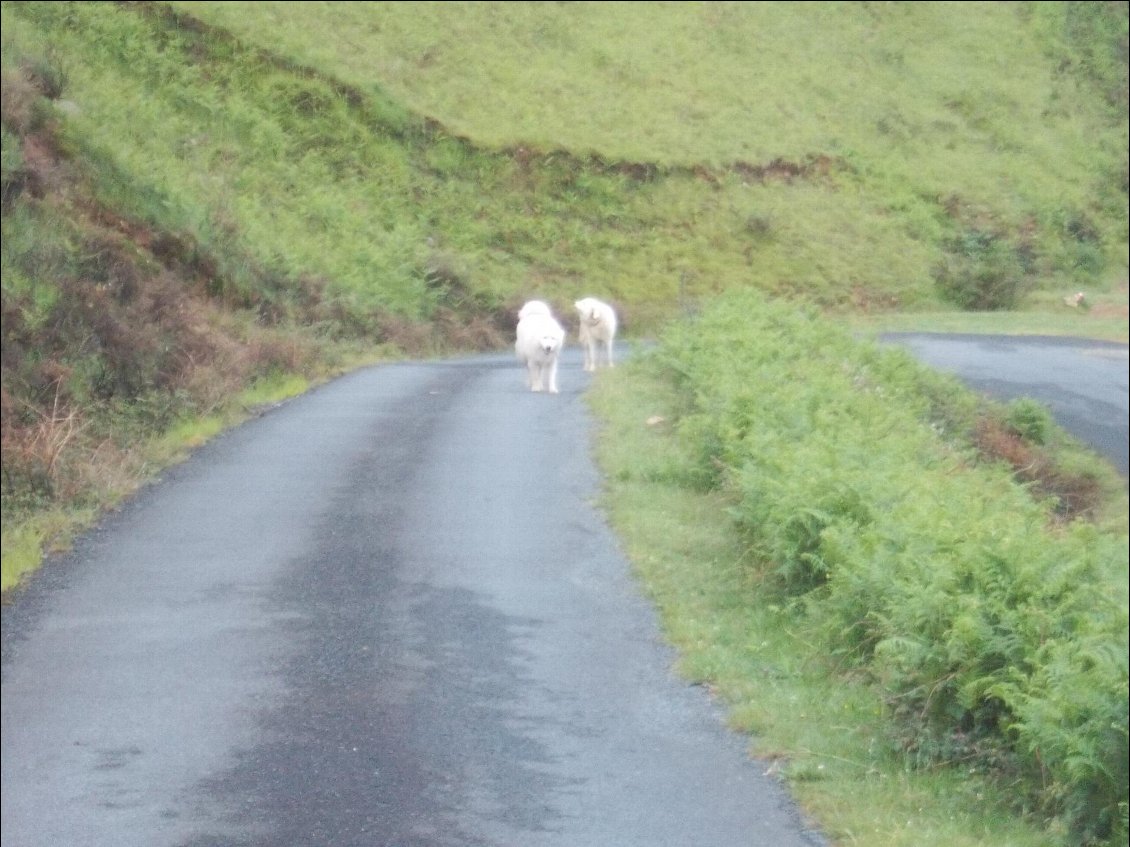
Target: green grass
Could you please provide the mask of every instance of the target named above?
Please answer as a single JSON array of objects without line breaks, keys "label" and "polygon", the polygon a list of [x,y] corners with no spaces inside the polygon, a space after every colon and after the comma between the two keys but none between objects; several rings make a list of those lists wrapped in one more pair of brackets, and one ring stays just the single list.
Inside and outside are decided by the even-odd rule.
[{"label": "green grass", "polygon": [[24,574],[30,572],[39,567],[43,556],[44,531],[31,523],[24,523],[19,526],[3,533],[3,555],[0,561],[0,583],[4,591],[17,584]]},{"label": "green grass", "polygon": [[[732,207],[752,196],[753,212],[782,228],[800,227],[817,268],[794,282],[809,287],[812,278],[866,288],[886,276],[864,261],[874,250],[918,269],[900,273],[904,298],[935,261],[938,242],[959,226],[1012,233],[1020,243],[1037,234],[1045,254],[1038,277],[1085,278],[1090,244],[1063,236],[1098,225],[1108,260],[1118,263],[1125,237],[1125,196],[1117,189],[1125,164],[1126,124],[1099,91],[1118,99],[1119,68],[1095,65],[1126,31],[1115,16],[1082,33],[1082,9],[1065,4],[984,3],[846,4],[741,3],[685,4],[310,4],[298,19],[275,4],[191,2],[174,5],[368,92],[386,93],[488,150],[527,148],[669,167],[753,165],[828,157],[837,175],[816,190],[819,202],[797,209],[793,189],[781,205],[736,182],[723,185],[713,203]],[[740,272],[769,288],[794,271],[759,253],[754,268]],[[1084,39],[1093,60],[1072,62],[1071,49]],[[1086,65],[1092,73],[1064,74],[1063,67]],[[842,256],[844,244],[858,246],[856,256]],[[730,260],[718,283],[737,270]],[[897,230],[901,239],[878,234],[882,229]]]},{"label": "green grass", "polygon": [[[640,581],[659,609],[667,636],[680,654],[679,670],[687,679],[707,686],[724,706],[734,729],[751,735],[751,751],[789,783],[793,796],[836,844],[876,847],[1050,847],[1061,843],[1058,836],[1008,811],[1008,797],[973,773],[914,771],[889,750],[880,697],[865,684],[865,677],[843,673],[798,625],[785,606],[760,588],[732,531],[731,500],[715,492],[693,491],[678,474],[689,459],[671,429],[681,405],[666,382],[649,375],[647,369],[629,365],[612,372],[599,372],[590,399],[601,425],[595,446],[606,481],[602,504],[622,541]],[[664,416],[666,423],[647,425],[654,416]]]},{"label": "green grass", "polygon": [[[614,300],[628,336],[645,337],[741,288],[808,305],[860,332],[896,329],[1064,334],[1127,340],[1125,4],[991,3],[17,3],[2,2],[5,363],[5,473],[24,461],[4,482],[4,589],[103,510],[217,432],[363,357],[503,346],[516,304],[534,295],[567,309],[581,292]],[[1067,843],[1067,825],[1011,815],[1008,797],[978,773],[910,768],[891,749],[888,701],[795,619],[792,601],[768,594],[757,568],[808,579],[811,557],[756,558],[732,530],[736,508],[751,530],[759,479],[744,470],[737,488],[710,490],[731,435],[765,435],[744,416],[757,408],[745,394],[686,423],[688,398],[632,366],[599,376],[593,402],[606,423],[598,447],[609,484],[606,505],[680,652],[682,672],[714,690],[820,824],[843,845],[1057,845]],[[778,422],[826,423],[847,408],[887,421],[876,407],[814,403],[811,388],[834,387],[838,368],[776,375]],[[806,469],[761,505],[810,506],[792,528],[813,532],[812,513],[845,503],[797,493],[830,464],[796,437],[762,444],[765,468],[786,456]],[[1104,673],[1066,653],[1046,685],[1098,691]],[[1051,445],[1067,482],[1094,482],[1086,458],[1062,442]],[[927,403],[947,426],[969,410],[940,391]],[[954,494],[959,504],[991,501],[1010,484]],[[1085,290],[1089,310],[1064,307],[1062,297]],[[882,466],[872,451],[857,450],[842,461]],[[1016,409],[1013,418],[1038,430],[1041,422]],[[1070,750],[1052,738],[1048,752],[1070,759]],[[954,313],[955,302],[994,311]],[[1102,513],[1104,532],[1126,522]],[[787,356],[787,338],[764,355]]]},{"label": "green grass", "polygon": [[[805,314],[749,294],[727,296],[695,321],[670,328],[653,354],[614,378],[613,409],[621,394],[630,398],[634,382],[669,383],[659,410],[629,406],[639,430],[655,414],[666,420],[605,466],[612,484],[652,484],[656,501],[674,507],[638,534],[669,551],[672,570],[701,555],[709,561],[720,591],[690,587],[701,581],[697,572],[674,593],[674,603],[688,612],[671,626],[673,640],[694,645],[693,676],[713,682],[732,673],[766,698],[755,667],[733,670],[750,642],[720,624],[719,608],[733,608],[740,618],[765,608],[779,618],[765,629],[782,631],[810,650],[807,669],[831,679],[867,685],[884,707],[873,760],[794,741],[788,748],[838,760],[871,761],[886,754],[921,777],[934,771],[984,775],[996,787],[985,792],[1025,810],[1032,826],[1069,842],[1116,844],[1125,831],[1126,500],[1124,482],[1106,464],[1076,448],[1037,404],[982,405],[952,379],[938,376],[903,353],[856,341],[811,311]],[[705,525],[678,510],[697,497],[722,518],[714,543],[695,534]],[[638,498],[622,514],[614,497],[613,524],[633,526],[648,512]],[[802,763],[802,782],[812,778],[812,762]],[[619,434],[602,433],[602,442],[617,443]]]},{"label": "green grass", "polygon": [[[1072,152],[1086,150],[1085,121],[1099,117],[1065,103],[1046,118],[1046,133],[1030,139],[1017,130],[1016,116],[1030,115],[1072,92],[1068,80],[1057,80],[1044,57],[1046,30],[1059,26],[1063,8],[1035,9],[1015,3],[965,3],[959,13],[947,4],[741,4],[590,4],[430,3],[312,4],[298,17],[276,3],[181,2],[173,5],[364,89],[385,88],[399,101],[490,147],[510,147],[517,143],[661,164],[763,162],[817,152],[896,162],[909,171],[926,172],[948,189],[965,184],[971,197],[990,188],[965,170],[961,154],[916,158],[898,142],[910,137],[926,150],[964,143],[1008,174],[1024,157],[1062,159],[1064,151],[1050,148],[1049,140],[1072,139]],[[877,149],[877,135],[889,141]]]},{"label": "green grass", "polygon": [[158,455],[165,454],[168,458],[161,460],[162,465],[174,457],[182,457],[185,451],[197,447],[251,415],[257,414],[259,410],[276,405],[304,393],[312,387],[313,381],[302,374],[276,374],[259,380],[235,397],[226,410],[204,417],[190,416],[168,428],[159,440]]},{"label": "green grass", "polygon": [[[323,280],[343,303],[427,320],[448,297],[429,283],[437,266],[451,269],[478,306],[503,311],[531,295],[567,303],[584,290],[620,304],[628,332],[649,333],[683,307],[745,285],[847,312],[936,311],[944,305],[937,274],[966,238],[996,238],[1010,257],[1022,308],[1030,291],[1110,290],[1125,273],[1126,208],[1117,186],[1126,129],[1079,76],[1054,71],[1066,6],[968,3],[958,15],[950,4],[711,4],[304,4],[300,15],[282,3],[179,3],[172,6],[222,29],[201,33],[193,17],[178,21],[145,7],[51,4],[5,7],[7,42],[66,58],[67,136],[98,159],[103,198],[160,227],[185,232],[214,255],[233,289],[254,287],[250,266],[280,269],[285,288],[301,277]],[[957,271],[976,274],[977,256]]]},{"label": "green grass", "polygon": [[1074,337],[1126,344],[1129,338],[1126,318],[1108,320],[1030,312],[980,313],[956,312],[923,312],[849,318],[848,324],[876,332],[927,332],[973,334],[1032,335]]}]

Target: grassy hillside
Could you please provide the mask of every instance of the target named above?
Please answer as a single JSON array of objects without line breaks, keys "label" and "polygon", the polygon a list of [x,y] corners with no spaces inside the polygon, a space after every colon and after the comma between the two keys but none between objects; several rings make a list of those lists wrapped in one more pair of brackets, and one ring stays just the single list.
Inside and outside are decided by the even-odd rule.
[{"label": "grassy hillside", "polygon": [[[335,297],[425,320],[449,294],[428,281],[454,280],[490,311],[534,293],[566,300],[581,288],[616,299],[637,331],[648,331],[687,304],[727,288],[748,286],[842,310],[1013,307],[1035,291],[1102,293],[1125,277],[1126,108],[1118,109],[1118,75],[1072,53],[1075,6],[1054,4],[656,4],[340,4],[202,3],[121,5],[16,4],[14,37],[58,56],[66,77],[67,129],[174,207],[149,210],[219,253],[235,243],[257,261],[327,282]],[[1118,10],[1090,16],[1110,29],[1084,39],[1100,57],[1118,54]]]},{"label": "grassy hillside", "polygon": [[[1127,7],[1125,3],[83,3],[3,1],[2,22],[3,589],[12,588],[49,548],[211,433],[358,361],[509,345],[517,305],[533,295],[567,308],[580,293],[609,297],[620,308],[629,335],[660,333],[669,322],[751,289],[824,320],[869,326],[943,311],[960,323],[1127,338]],[[1102,809],[1104,832],[1126,832],[1125,813],[1095,748],[1078,760],[1060,738],[1057,792],[1075,762],[1093,792],[1072,809],[1050,797],[1048,827],[999,815],[979,821],[981,784],[943,771],[935,781],[887,776],[825,785],[818,766],[789,773],[821,816],[843,827],[845,843],[912,844],[930,817],[935,844],[1063,844],[1087,830],[1087,810]],[[1041,503],[1077,503],[1054,519],[1092,524],[1071,534],[1108,533],[1109,481],[1074,450],[1019,443],[1002,418],[988,415],[977,462],[1012,461],[990,484],[1009,488],[1012,473]],[[748,550],[715,536],[702,545],[714,558],[691,566],[680,520],[638,509],[657,557],[685,563],[684,573],[738,583],[684,645],[720,649],[719,621],[751,618]],[[734,494],[709,481],[732,421],[715,423],[700,409],[696,462],[658,452],[644,503],[709,496],[693,507],[721,521]],[[618,389],[627,402],[671,402],[670,419],[691,411],[691,401],[647,372]],[[797,363],[779,413],[801,420],[816,407],[801,389],[821,386]],[[871,731],[876,706],[866,693],[851,704],[855,734]],[[608,411],[628,431],[644,406]],[[1046,422],[1029,406],[1014,411],[1026,429]],[[886,812],[860,802],[863,793],[892,797]],[[1085,308],[1067,308],[1063,297],[1082,289]],[[789,347],[765,333],[771,359]],[[792,756],[815,739],[781,741]],[[778,630],[784,602],[763,612]],[[1053,733],[1059,725],[1045,714],[1033,726]],[[691,585],[671,607],[703,593]],[[716,526],[691,520],[700,536]]]},{"label": "grassy hillside", "polygon": [[[663,169],[691,167],[713,186],[713,203],[672,175],[663,180],[690,207],[674,216],[693,225],[747,249],[748,268],[731,256],[717,260],[715,285],[750,284],[845,304],[853,292],[871,305],[916,305],[938,293],[939,263],[999,251],[1022,290],[1052,283],[1093,288],[1121,255],[1126,230],[1125,13],[1112,4],[914,3],[508,4],[310,4],[298,19],[277,3],[202,3],[176,4],[259,45],[281,45],[298,60],[368,92],[383,91],[486,149],[555,151]],[[652,276],[670,272],[658,256],[646,265]],[[618,280],[616,291],[640,296],[629,280]],[[678,202],[668,195],[651,195],[652,203]]]}]

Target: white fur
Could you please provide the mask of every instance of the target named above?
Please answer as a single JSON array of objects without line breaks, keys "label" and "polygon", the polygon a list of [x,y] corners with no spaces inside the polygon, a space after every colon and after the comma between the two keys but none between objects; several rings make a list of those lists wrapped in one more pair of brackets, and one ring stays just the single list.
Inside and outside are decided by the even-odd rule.
[{"label": "white fur", "polygon": [[516,332],[515,350],[518,360],[527,368],[527,385],[533,393],[546,390],[550,393],[558,394],[557,377],[558,359],[565,340],[565,331],[541,301],[531,301],[521,310]]},{"label": "white fur", "polygon": [[526,301],[518,313],[518,317],[519,321],[527,317],[538,314],[547,315],[552,315],[550,307],[545,302],[538,300]]},{"label": "white fur", "polygon": [[613,344],[617,328],[617,316],[612,306],[592,297],[587,297],[575,302],[574,306],[578,312],[580,320],[579,325],[578,338],[584,350],[584,371],[595,371],[600,364],[600,349],[604,348],[606,365],[613,368]]}]

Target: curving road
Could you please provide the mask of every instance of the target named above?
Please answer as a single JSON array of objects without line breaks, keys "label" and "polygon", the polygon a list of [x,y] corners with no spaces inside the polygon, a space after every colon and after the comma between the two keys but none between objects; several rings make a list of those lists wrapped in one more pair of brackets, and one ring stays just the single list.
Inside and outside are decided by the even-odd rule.
[{"label": "curving road", "polygon": [[52,562],[3,612],[2,842],[5,847],[353,847],[475,847],[688,847],[808,847],[825,843],[803,821],[781,786],[748,757],[744,740],[726,730],[705,692],[675,678],[653,614],[593,502],[600,484],[588,454],[589,422],[580,394],[587,382],[575,348],[565,356],[559,396],[530,394],[511,356],[378,366],[355,373],[301,396],[213,441],[78,542],[72,553]]},{"label": "curving road", "polygon": [[[560,396],[529,394],[510,355],[364,369],[289,402],[210,443],[55,560],[3,612],[1,839],[5,847],[372,847],[666,845],[812,847],[825,842],[806,826],[786,794],[724,726],[705,693],[674,678],[654,617],[593,503],[600,482],[588,456],[589,423],[580,394],[587,383],[575,349],[563,361]],[[1126,469],[1127,347],[1069,340],[903,335],[883,339],[997,397],[1032,396],[1047,403],[1061,423]]]},{"label": "curving road", "polygon": [[1128,472],[1128,413],[1128,347],[1124,344],[1073,338],[1049,337],[912,333],[891,333],[880,336],[880,341],[905,346],[917,358],[935,368],[956,375],[969,386],[995,398],[1007,401],[1028,396],[1045,404],[1059,425],[1109,460],[1125,478]]}]

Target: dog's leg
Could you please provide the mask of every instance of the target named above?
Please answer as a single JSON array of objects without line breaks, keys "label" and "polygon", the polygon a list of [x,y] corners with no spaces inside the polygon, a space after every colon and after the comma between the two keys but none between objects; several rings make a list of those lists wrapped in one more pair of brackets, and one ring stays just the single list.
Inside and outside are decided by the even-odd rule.
[{"label": "dog's leg", "polygon": [[547,364],[548,374],[548,389],[549,393],[555,394],[559,393],[557,383],[557,367],[558,361],[556,356]]}]

